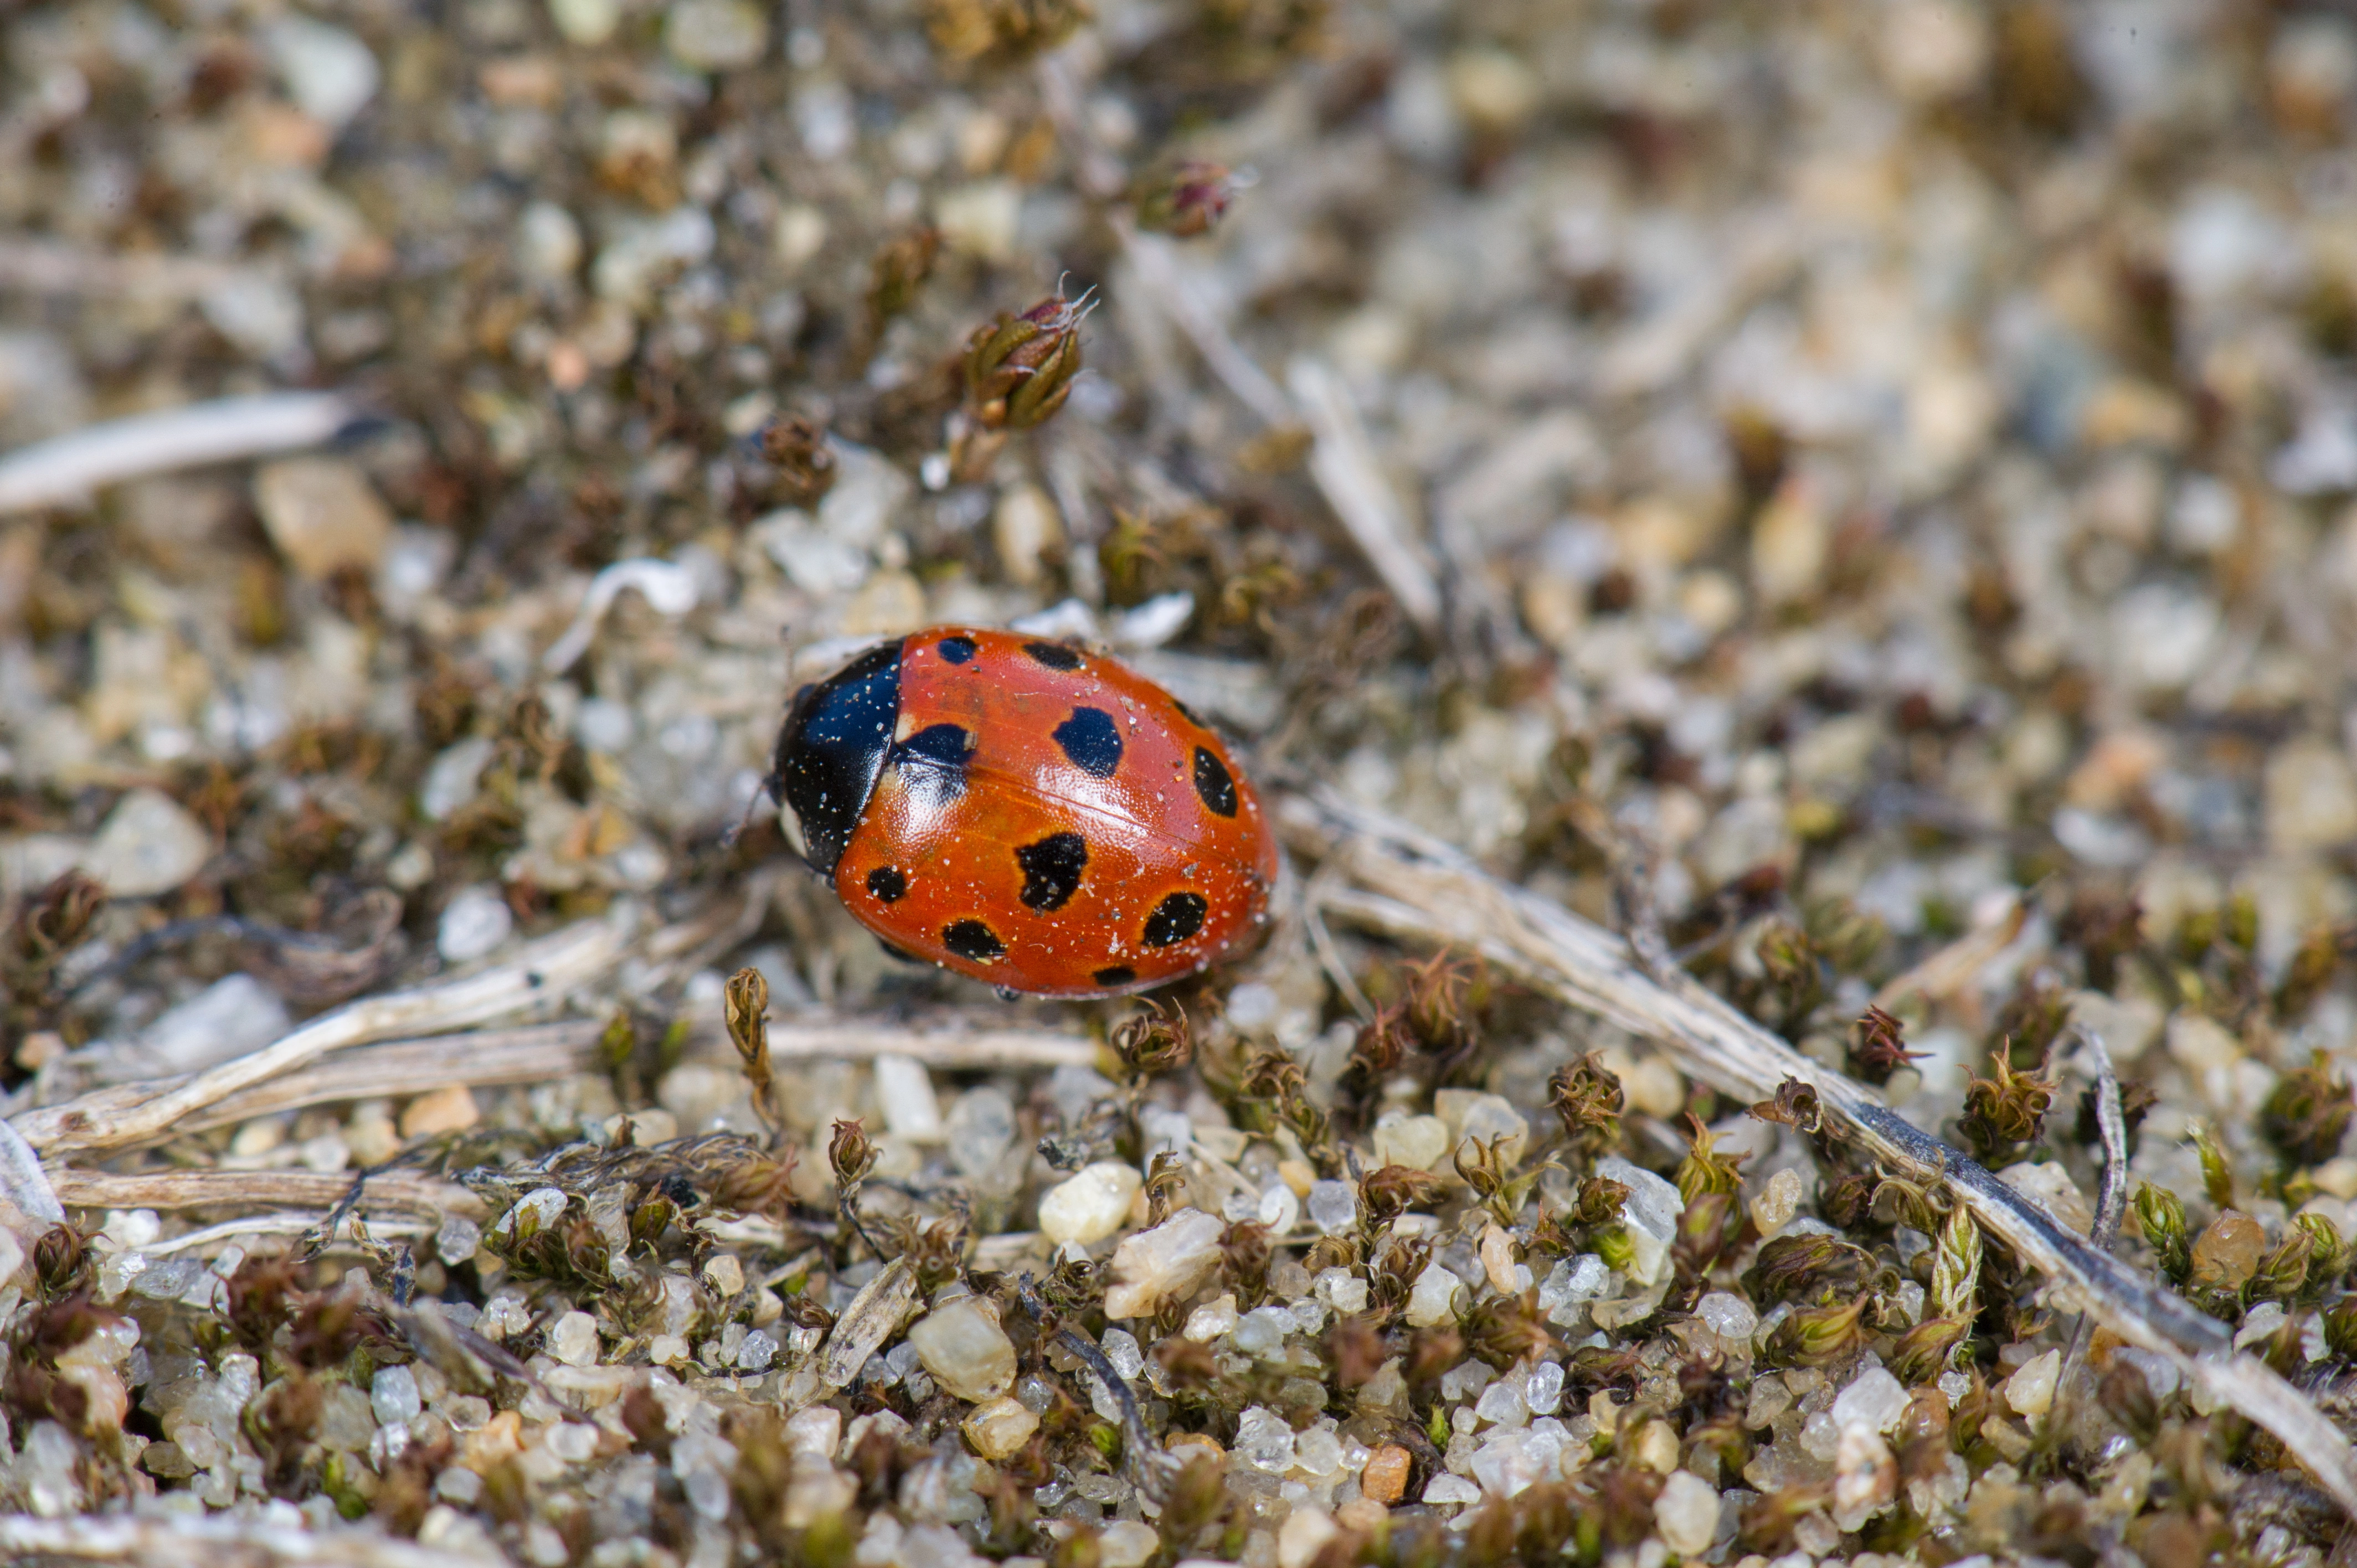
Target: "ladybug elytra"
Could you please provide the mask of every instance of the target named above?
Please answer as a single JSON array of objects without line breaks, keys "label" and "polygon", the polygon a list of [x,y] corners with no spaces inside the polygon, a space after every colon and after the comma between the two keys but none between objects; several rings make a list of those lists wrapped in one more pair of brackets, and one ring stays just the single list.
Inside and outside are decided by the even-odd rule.
[{"label": "ladybug elytra", "polygon": [[1278,860],[1262,805],[1215,734],[1167,693],[1118,663],[1065,644],[1004,631],[940,626],[881,645],[797,695],[778,742],[769,790],[799,819],[809,863],[830,880],[849,912],[894,950],[1018,993],[1082,999],[1145,990],[1202,970],[1261,928]]}]

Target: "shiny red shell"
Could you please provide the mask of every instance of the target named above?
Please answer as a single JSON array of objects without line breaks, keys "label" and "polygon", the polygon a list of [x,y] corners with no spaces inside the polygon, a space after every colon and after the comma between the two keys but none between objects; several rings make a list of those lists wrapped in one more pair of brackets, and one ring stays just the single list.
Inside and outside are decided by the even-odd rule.
[{"label": "shiny red shell", "polygon": [[1147,989],[1199,972],[1259,933],[1277,870],[1277,853],[1262,805],[1219,737],[1162,689],[1110,659],[1060,643],[1006,631],[944,626],[909,635],[893,654],[878,650],[801,700],[779,747],[780,794],[796,806],[817,863],[852,915],[895,950],[1014,992],[1085,999]]}]

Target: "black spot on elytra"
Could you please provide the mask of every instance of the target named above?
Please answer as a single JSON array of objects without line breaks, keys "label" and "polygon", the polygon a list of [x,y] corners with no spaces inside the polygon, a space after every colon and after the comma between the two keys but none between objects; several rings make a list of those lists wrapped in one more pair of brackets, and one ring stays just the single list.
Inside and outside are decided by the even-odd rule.
[{"label": "black spot on elytra", "polygon": [[1190,891],[1179,891],[1166,896],[1148,917],[1141,936],[1146,946],[1157,948],[1168,947],[1187,940],[1201,930],[1208,909],[1207,900],[1200,894]]},{"label": "black spot on elytra", "polygon": [[1092,978],[1098,984],[1108,987],[1117,987],[1131,983],[1136,978],[1135,970],[1127,966],[1114,965],[1094,971]]},{"label": "black spot on elytra", "polygon": [[1199,746],[1193,751],[1193,784],[1206,809],[1222,817],[1234,818],[1239,809],[1238,796],[1231,772],[1216,755],[1207,748]]},{"label": "black spot on elytra", "polygon": [[1088,857],[1085,842],[1079,833],[1060,831],[1033,843],[1017,847],[1014,854],[1028,880],[1019,896],[1023,905],[1045,913],[1062,908],[1077,892]]},{"label": "black spot on elytra", "polygon": [[1118,768],[1124,745],[1115,721],[1104,711],[1091,707],[1078,707],[1053,733],[1053,737],[1073,765],[1099,778],[1110,778]]},{"label": "black spot on elytra", "polygon": [[953,636],[943,639],[936,647],[942,659],[953,665],[963,665],[974,658],[977,650],[975,642],[970,638],[963,636]]},{"label": "black spot on elytra", "polygon": [[944,946],[956,956],[978,962],[989,962],[1004,955],[1006,947],[995,931],[982,920],[969,918],[954,922],[944,929],[942,939]]},{"label": "black spot on elytra", "polygon": [[1072,650],[1059,644],[1045,642],[1032,642],[1025,645],[1024,651],[1036,661],[1045,666],[1060,671],[1070,671],[1079,668],[1082,662],[1081,655]]},{"label": "black spot on elytra", "polygon": [[920,804],[934,810],[958,800],[964,792],[967,761],[974,746],[970,733],[955,724],[936,724],[920,730],[894,748],[893,758],[903,782]]},{"label": "black spot on elytra", "polygon": [[907,879],[901,872],[891,866],[878,866],[872,870],[865,880],[867,891],[880,902],[890,905],[904,897],[908,889]]}]

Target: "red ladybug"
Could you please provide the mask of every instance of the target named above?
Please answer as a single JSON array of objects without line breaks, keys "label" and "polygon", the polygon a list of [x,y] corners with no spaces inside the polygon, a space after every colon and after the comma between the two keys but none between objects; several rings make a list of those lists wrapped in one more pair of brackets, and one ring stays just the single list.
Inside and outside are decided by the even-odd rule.
[{"label": "red ladybug", "polygon": [[1112,660],[1060,643],[1007,632],[942,626],[876,648],[797,695],[779,740],[769,789],[798,816],[811,865],[828,877],[850,913],[894,950],[1017,993],[1081,999],[1144,990],[1202,970],[1261,928],[1278,864],[1263,808],[1216,736],[1166,692]]}]

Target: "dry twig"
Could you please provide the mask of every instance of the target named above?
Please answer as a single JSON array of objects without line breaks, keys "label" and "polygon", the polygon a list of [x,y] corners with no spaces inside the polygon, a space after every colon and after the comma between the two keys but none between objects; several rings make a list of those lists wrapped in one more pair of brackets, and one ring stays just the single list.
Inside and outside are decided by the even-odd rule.
[{"label": "dry twig", "polygon": [[478,1550],[463,1553],[354,1528],[317,1533],[305,1527],[273,1522],[258,1515],[176,1513],[167,1517],[81,1514],[47,1520],[27,1515],[0,1515],[0,1553],[15,1561],[42,1559],[142,1564],[145,1568],[453,1568],[453,1564],[508,1563],[504,1556]]},{"label": "dry twig", "polygon": [[145,476],[316,446],[330,441],[354,423],[360,413],[350,400],[335,393],[294,392],[227,398],[104,422],[19,449],[0,459],[0,514],[77,503],[102,487]]},{"label": "dry twig", "polygon": [[[59,1200],[68,1208],[183,1209],[230,1208],[243,1206],[328,1208],[343,1201],[351,1193],[351,1172],[175,1170],[123,1175],[63,1168],[50,1172]],[[481,1200],[465,1187],[411,1172],[389,1171],[368,1176],[363,1196],[363,1207],[422,1214],[457,1214],[475,1219],[486,1211]]]},{"label": "dry twig", "polygon": [[576,923],[521,948],[511,959],[469,976],[352,1003],[311,1020],[270,1046],[205,1071],[161,1091],[151,1081],[111,1086],[53,1106],[19,1112],[9,1123],[34,1148],[50,1158],[70,1152],[124,1148],[171,1135],[193,1116],[240,1091],[253,1089],[338,1049],[398,1035],[461,1028],[564,999],[572,990],[606,972],[625,950],[630,934],[628,915]]},{"label": "dry twig", "polygon": [[1392,934],[1464,947],[1562,1001],[1659,1043],[1686,1072],[1741,1100],[1764,1100],[1788,1079],[1813,1089],[1827,1125],[1882,1166],[1954,1199],[2028,1265],[2066,1285],[2075,1304],[2128,1343],[2163,1357],[2214,1400],[2270,1431],[2348,1512],[2357,1516],[2357,1456],[2347,1439],[2308,1399],[2255,1357],[2234,1352],[2226,1326],[2119,1260],[2070,1232],[1975,1162],[1893,1114],[1871,1090],[1813,1061],[1673,968],[1641,969],[1627,942],[1543,897],[1494,878],[1454,848],[1324,789],[1282,800],[1278,818],[1294,844],[1336,866],[1352,886],[1326,885],[1318,897],[1330,913]]}]

